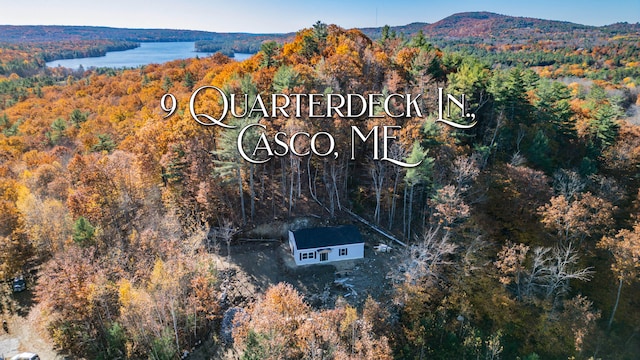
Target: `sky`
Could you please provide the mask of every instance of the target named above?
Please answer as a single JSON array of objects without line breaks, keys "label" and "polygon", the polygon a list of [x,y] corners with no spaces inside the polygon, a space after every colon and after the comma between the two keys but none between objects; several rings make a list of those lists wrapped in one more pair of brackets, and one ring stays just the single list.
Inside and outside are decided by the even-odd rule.
[{"label": "sky", "polygon": [[75,0],[0,0],[0,25],[83,25],[140,28],[164,28],[202,30],[220,32],[281,33],[309,27],[317,21],[336,24],[345,28],[390,25],[403,25],[414,22],[435,22],[454,13],[470,11],[488,11],[508,15],[567,21],[583,24],[600,26],[617,22],[640,23],[640,0],[611,0],[607,1],[589,0],[497,0],[489,1],[467,0],[438,1],[400,0],[318,0],[314,1],[298,0],[277,0],[273,1],[255,0],[119,0],[99,1]]}]

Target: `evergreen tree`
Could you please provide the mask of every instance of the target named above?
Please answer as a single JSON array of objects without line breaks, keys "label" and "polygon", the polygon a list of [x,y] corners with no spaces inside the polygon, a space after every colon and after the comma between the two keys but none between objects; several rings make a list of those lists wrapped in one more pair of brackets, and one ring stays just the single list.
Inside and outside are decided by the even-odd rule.
[{"label": "evergreen tree", "polygon": [[273,80],[273,88],[275,92],[280,93],[286,89],[292,90],[299,82],[299,76],[298,72],[294,70],[292,66],[286,65],[282,65],[275,74]]},{"label": "evergreen tree", "polygon": [[51,125],[51,131],[46,132],[45,135],[53,145],[58,144],[61,139],[64,135],[64,131],[67,129],[67,124],[65,120],[61,118],[57,118]]},{"label": "evergreen tree", "polygon": [[305,57],[309,59],[311,58],[318,53],[319,53],[319,46],[317,40],[312,36],[307,34],[303,36],[302,43],[302,49],[300,50],[300,54]]},{"label": "evergreen tree", "polygon": [[0,117],[0,127],[4,128],[3,129],[9,126],[10,126],[10,122],[8,117],[6,113],[2,113],[4,114]]},{"label": "evergreen tree", "polygon": [[167,76],[165,76],[163,80],[163,84],[162,87],[167,93],[173,87],[173,83],[171,79]]},{"label": "evergreen tree", "polygon": [[75,126],[76,128],[80,128],[80,125],[86,121],[87,121],[89,113],[85,113],[81,111],[78,109],[74,109],[70,115],[69,118],[69,122]]},{"label": "evergreen tree", "polygon": [[547,80],[540,82],[536,93],[537,99],[534,103],[536,107],[536,122],[550,123],[557,135],[556,141],[563,142],[577,137],[573,112],[570,107],[569,101],[570,97],[570,91],[565,85],[559,82],[552,82]]},{"label": "evergreen tree", "polygon": [[74,242],[82,247],[88,247],[94,243],[95,227],[85,218],[81,216],[76,221],[73,226],[73,238]]},{"label": "evergreen tree", "polygon": [[267,41],[262,44],[260,52],[261,52],[263,56],[260,65],[262,67],[270,67],[274,66],[276,62],[274,57],[277,53],[278,45],[275,41]]},{"label": "evergreen tree", "polygon": [[494,100],[494,116],[504,119],[504,123],[501,127],[499,135],[500,139],[498,143],[503,147],[506,153],[514,152],[519,149],[519,143],[522,141],[523,135],[531,136],[529,128],[532,124],[531,118],[534,113],[534,109],[528,101],[522,69],[518,68],[514,68],[508,71],[502,72],[496,71],[491,79],[489,85],[489,90]]},{"label": "evergreen tree", "polygon": [[250,329],[247,335],[245,346],[245,349],[242,356],[241,360],[259,360],[267,358],[268,354],[263,344],[262,344],[264,336]]},{"label": "evergreen tree", "polygon": [[186,88],[190,90],[192,89],[195,84],[195,81],[192,74],[191,73],[187,71],[184,78],[183,83]]},{"label": "evergreen tree", "polygon": [[527,158],[534,164],[541,169],[547,172],[551,172],[552,162],[549,154],[550,152],[549,139],[540,128],[536,133],[533,139],[531,146],[529,146],[527,153]]},{"label": "evergreen tree", "polygon": [[328,35],[328,29],[327,24],[324,23],[320,21],[317,21],[313,26],[313,32],[315,39],[321,43],[325,41]]},{"label": "evergreen tree", "polygon": [[420,48],[428,51],[433,49],[433,47],[427,40],[422,30],[420,30],[414,36],[411,40],[410,45],[412,47]]},{"label": "evergreen tree", "polygon": [[164,182],[171,184],[178,184],[183,182],[184,176],[184,171],[187,164],[185,158],[186,153],[180,144],[173,144],[168,152],[167,157],[167,164],[165,169],[163,169],[162,176]]},{"label": "evergreen tree", "polygon": [[381,37],[380,39],[383,44],[386,40],[390,39],[390,26],[388,25],[384,25],[381,30]]},{"label": "evergreen tree", "polygon": [[98,139],[98,143],[96,144],[92,147],[92,151],[97,152],[103,152],[101,151],[111,152],[116,146],[114,142],[109,134],[99,134],[97,135]]},{"label": "evergreen tree", "polygon": [[612,106],[607,104],[600,107],[596,113],[590,124],[593,144],[598,150],[602,150],[607,147],[612,145],[615,141],[618,132],[619,126],[616,122],[617,112]]},{"label": "evergreen tree", "polygon": [[411,153],[407,156],[406,162],[411,164],[421,162],[419,166],[408,168],[406,172],[404,180],[405,184],[404,205],[404,219],[405,237],[410,240],[412,232],[413,207],[416,187],[420,185],[423,187],[429,185],[432,175],[434,158],[427,157],[428,150],[425,150],[417,141],[413,145]]},{"label": "evergreen tree", "polygon": [[504,100],[504,105],[507,111],[507,114],[514,123],[527,123],[530,118],[531,110],[526,94],[526,84],[523,78],[523,72],[521,68],[513,68],[508,74],[506,85],[506,96]]}]

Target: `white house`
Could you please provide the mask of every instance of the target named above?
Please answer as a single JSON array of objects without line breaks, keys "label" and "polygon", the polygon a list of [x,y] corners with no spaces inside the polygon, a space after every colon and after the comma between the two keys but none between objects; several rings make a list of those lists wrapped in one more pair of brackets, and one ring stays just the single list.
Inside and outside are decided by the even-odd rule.
[{"label": "white house", "polygon": [[289,245],[296,264],[297,265],[315,264],[319,263],[355,259],[359,259],[364,257],[364,241],[358,229],[352,225],[343,225],[345,226],[314,228],[304,229],[293,231],[289,231]]}]

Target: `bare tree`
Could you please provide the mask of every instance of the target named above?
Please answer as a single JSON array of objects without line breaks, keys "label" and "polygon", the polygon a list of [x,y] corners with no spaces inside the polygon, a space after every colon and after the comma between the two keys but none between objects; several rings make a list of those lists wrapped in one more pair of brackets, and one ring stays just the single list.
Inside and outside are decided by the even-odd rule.
[{"label": "bare tree", "polygon": [[579,256],[570,242],[567,246],[558,246],[553,248],[541,247],[534,249],[530,265],[525,265],[529,247],[522,244],[506,244],[498,255],[499,260],[494,263],[503,276],[500,280],[504,285],[514,284],[517,297],[521,300],[531,299],[536,296],[554,303],[569,290],[570,280],[574,279],[582,281],[589,281],[593,271],[589,268],[577,267]]},{"label": "bare tree", "polygon": [[524,165],[526,162],[526,158],[518,152],[517,152],[513,154],[510,160],[509,164],[514,167],[518,167]]},{"label": "bare tree", "polygon": [[566,246],[556,246],[553,250],[549,259],[550,263],[546,277],[546,297],[548,298],[561,296],[567,293],[569,289],[570,280],[589,281],[593,272],[591,267],[583,268],[577,267],[579,258],[577,252],[573,247],[571,243]]},{"label": "bare tree", "polygon": [[338,186],[341,169],[339,165],[336,165],[336,161],[332,162],[331,163],[330,172],[331,180],[332,184],[331,187],[335,193],[336,203],[338,207],[339,211],[340,210],[342,209],[341,204],[339,190]]},{"label": "bare tree", "polygon": [[564,169],[560,169],[553,174],[553,187],[555,192],[559,195],[563,195],[567,200],[572,200],[575,194],[582,192],[586,184],[586,182],[581,178],[579,174],[574,171]]},{"label": "bare tree", "polygon": [[225,242],[227,249],[227,255],[230,260],[231,256],[230,251],[230,245],[234,235],[238,232],[238,229],[234,226],[232,221],[228,219],[223,219],[220,227],[215,230],[215,237],[220,239]]},{"label": "bare tree", "polygon": [[380,222],[381,205],[382,195],[382,191],[386,174],[386,167],[384,163],[379,161],[372,160],[370,170],[370,174],[372,179],[374,191],[375,191],[376,205],[374,213],[374,222],[379,225]]},{"label": "bare tree", "polygon": [[516,154],[520,154],[521,151],[520,146],[526,135],[526,128],[521,124],[518,129],[518,132],[516,142],[516,147],[517,149]]},{"label": "bare tree", "polygon": [[603,175],[593,175],[589,178],[597,187],[597,192],[599,196],[605,199],[611,203],[615,205],[619,205],[627,196],[627,192],[623,186],[617,181],[613,178],[607,177]]},{"label": "bare tree", "polygon": [[416,243],[406,248],[403,258],[404,260],[398,268],[394,277],[398,280],[402,280],[411,284],[415,284],[422,281],[431,281],[440,277],[440,273],[443,266],[451,263],[448,257],[456,252],[458,246],[451,242],[449,230],[441,234],[440,227],[429,229]]},{"label": "bare tree", "polygon": [[470,187],[472,182],[476,179],[480,172],[480,169],[478,165],[478,160],[479,156],[477,153],[470,156],[458,156],[454,161],[452,170],[454,178],[457,188],[460,192],[466,192]]}]

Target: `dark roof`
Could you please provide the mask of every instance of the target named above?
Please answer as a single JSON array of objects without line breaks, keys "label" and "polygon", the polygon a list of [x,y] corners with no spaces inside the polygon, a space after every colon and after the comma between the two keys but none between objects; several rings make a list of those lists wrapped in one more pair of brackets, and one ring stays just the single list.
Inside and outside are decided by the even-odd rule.
[{"label": "dark roof", "polygon": [[297,249],[306,249],[333,246],[362,243],[364,242],[358,229],[352,225],[342,225],[344,226],[332,227],[312,228],[293,231]]}]

